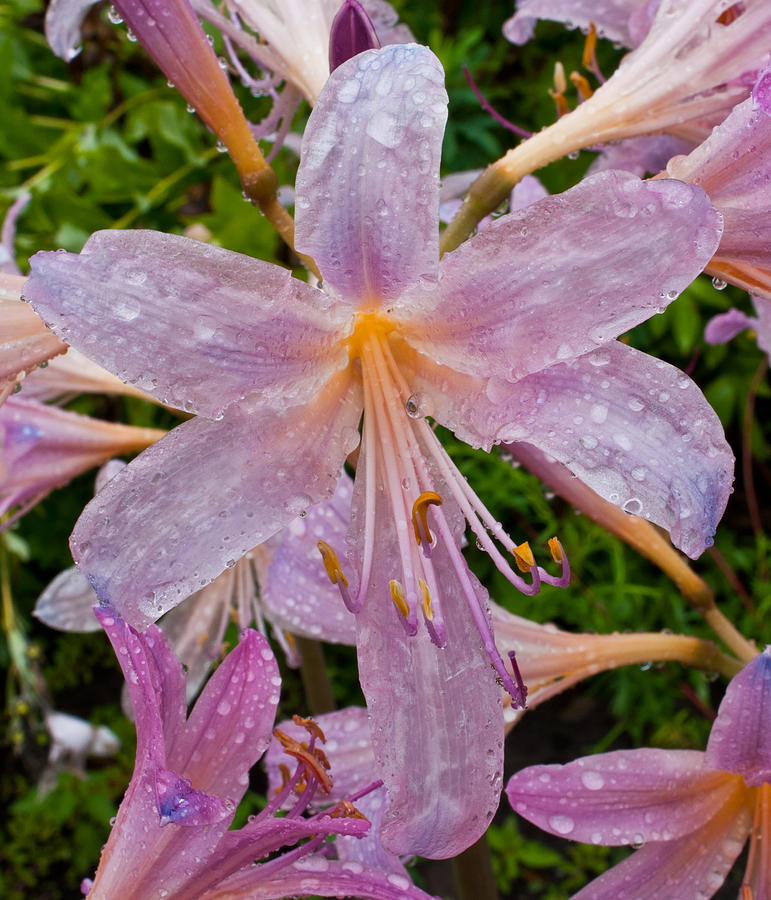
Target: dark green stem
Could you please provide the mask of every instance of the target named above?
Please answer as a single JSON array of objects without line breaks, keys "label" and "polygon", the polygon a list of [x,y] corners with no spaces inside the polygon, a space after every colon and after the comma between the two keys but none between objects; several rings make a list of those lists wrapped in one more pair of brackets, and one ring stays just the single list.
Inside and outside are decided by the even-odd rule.
[{"label": "dark green stem", "polygon": [[489,844],[486,834],[452,860],[457,886],[459,900],[498,900],[497,888],[493,871]]},{"label": "dark green stem", "polygon": [[295,638],[302,658],[301,669],[301,676],[308,706],[312,715],[320,715],[334,710],[336,706],[325,663],[322,645],[317,641],[307,638],[296,636]]}]

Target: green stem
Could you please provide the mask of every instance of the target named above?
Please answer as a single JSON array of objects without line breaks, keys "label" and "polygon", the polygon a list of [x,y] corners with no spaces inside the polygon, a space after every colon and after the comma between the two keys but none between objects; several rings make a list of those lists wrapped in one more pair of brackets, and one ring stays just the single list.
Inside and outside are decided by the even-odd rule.
[{"label": "green stem", "polygon": [[457,886],[459,900],[497,900],[498,894],[492,863],[490,849],[486,834],[484,834],[473,844],[452,860]]},{"label": "green stem", "polygon": [[308,706],[314,716],[333,711],[336,707],[331,685],[326,668],[322,646],[319,642],[305,637],[295,636],[296,641],[302,658],[301,669],[301,676]]}]

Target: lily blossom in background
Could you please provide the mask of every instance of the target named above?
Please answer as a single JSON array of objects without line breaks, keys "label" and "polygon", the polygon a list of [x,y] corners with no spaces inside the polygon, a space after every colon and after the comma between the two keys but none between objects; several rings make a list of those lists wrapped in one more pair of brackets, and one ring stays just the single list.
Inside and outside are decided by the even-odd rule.
[{"label": "lily blossom in background", "polygon": [[[358,423],[365,412],[345,568],[328,540],[319,544],[328,574],[357,618],[360,677],[373,720],[372,741],[390,801],[382,834],[389,851],[451,857],[483,833],[497,804],[503,742],[497,674],[514,698],[522,686],[495,649],[484,590],[469,571],[459,547],[466,522],[511,584],[532,594],[543,581],[566,584],[569,571],[558,541],[550,545],[562,575],[551,575],[536,565],[531,549],[506,536],[449,458],[425,416],[431,416],[476,447],[525,438],[566,463],[597,490],[638,497],[642,512],[669,528],[685,551],[698,556],[710,539],[730,491],[732,459],[717,418],[687,376],[613,339],[670,302],[696,276],[719,242],[721,221],[700,189],[675,182],[647,182],[608,172],[501,219],[438,263],[438,169],[447,103],[441,66],[428,49],[412,45],[366,51],[333,72],[308,121],[297,180],[296,246],[315,257],[326,289],[311,287],[275,266],[176,236],[144,232],[100,232],[78,254],[36,254],[25,296],[67,342],[88,347],[99,363],[164,402],[199,414],[125,469],[89,504],[72,537],[73,554],[103,601],[143,628],[333,490],[344,459],[359,443]],[[454,738],[458,716],[465,716],[474,745]],[[656,404],[637,399],[641,384],[660,391]],[[688,438],[688,462],[670,449]],[[656,479],[635,481],[634,472],[656,469]],[[384,657],[401,677],[383,677]],[[569,305],[571,329],[556,327]]]},{"label": "lily blossom in background", "polygon": [[51,491],[114,456],[143,450],[166,434],[163,430],[130,426],[108,422],[20,398],[10,397],[0,409],[0,530],[8,527]]},{"label": "lily blossom in background", "polygon": [[750,316],[739,310],[734,308],[713,318],[707,323],[704,336],[708,344],[722,344],[731,340],[742,331],[752,328],[756,333],[757,344],[767,355],[771,355],[771,298],[756,296],[752,296],[752,300],[756,313],[755,317]]},{"label": "lily blossom in background", "polygon": [[45,714],[45,725],[51,742],[49,749],[47,764],[38,784],[38,795],[42,797],[55,788],[59,772],[66,771],[85,779],[85,763],[87,757],[103,758],[112,756],[117,753],[120,747],[120,740],[109,728],[103,725],[97,726],[86,720],[63,712],[52,710]]},{"label": "lily blossom in background", "polygon": [[[258,633],[248,630],[212,676],[188,717],[186,713],[184,670],[155,626],[140,635],[109,609],[101,608],[96,613],[113,645],[126,678],[137,725],[137,755],[135,769],[93,881],[84,881],[84,891],[90,899],[166,896],[181,900],[228,898],[281,898],[292,895],[355,896],[385,899],[402,897],[385,873],[358,868],[352,871],[315,854],[329,834],[365,835],[370,825],[347,803],[338,803],[313,816],[302,815],[319,788],[331,784],[323,752],[315,745],[323,735],[309,724],[311,739],[303,745],[290,739],[284,744],[296,768],[283,790],[241,829],[229,830],[236,808],[247,787],[249,770],[268,746],[279,696],[280,674],[269,645]],[[273,815],[301,781],[306,785],[287,816]],[[256,861],[287,847],[293,847],[257,865]],[[407,896],[424,899],[425,895],[414,889]],[[231,735],[228,741],[219,740],[223,733]]]},{"label": "lily blossom in background", "polygon": [[587,29],[593,25],[596,29],[597,35],[628,47],[638,46],[650,26],[650,9],[652,5],[646,0],[517,0],[516,12],[503,26],[504,36],[514,44],[522,45],[533,37],[536,20],[546,19],[563,23],[568,27]]},{"label": "lily blossom in background", "polygon": [[505,789],[515,812],[553,834],[592,844],[637,846],[641,848],[573,896],[577,900],[634,900],[641,897],[710,897],[718,890],[749,836],[750,851],[740,896],[762,900],[771,892],[771,735],[768,724],[771,713],[771,647],[750,662],[730,682],[711,732],[706,751],[641,749],[616,751],[576,760],[566,765],[531,766],[514,775]]}]

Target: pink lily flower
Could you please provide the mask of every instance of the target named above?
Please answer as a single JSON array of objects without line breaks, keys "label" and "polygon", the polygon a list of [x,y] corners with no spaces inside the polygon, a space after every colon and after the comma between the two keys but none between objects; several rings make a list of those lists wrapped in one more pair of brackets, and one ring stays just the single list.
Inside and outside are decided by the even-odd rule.
[{"label": "pink lily flower", "polygon": [[103,421],[28,400],[12,397],[0,409],[0,530],[8,527],[51,491],[114,456],[143,450],[166,434],[161,430],[130,426]]},{"label": "pink lily flower", "polygon": [[768,169],[771,164],[771,67],[761,74],[749,98],[737,106],[720,126],[701,144],[687,156],[678,156],[670,160],[667,166],[667,175],[701,186],[724,217],[725,225],[719,248],[707,268],[708,274],[771,300],[771,232],[767,212],[771,203],[771,188],[768,177]]},{"label": "pink lily flower", "polygon": [[[309,818],[302,815],[320,786],[330,783],[323,753],[315,748],[317,729],[306,746],[291,741],[284,745],[298,764],[285,789],[240,830],[229,830],[236,808],[247,787],[249,770],[268,746],[279,696],[280,675],[269,645],[257,632],[247,631],[209,681],[188,718],[186,712],[184,671],[156,626],[140,635],[112,611],[102,608],[95,611],[113,645],[126,678],[137,723],[137,757],[133,776],[120,808],[93,882],[83,883],[89,899],[171,897],[177,900],[221,900],[282,898],[295,895],[356,896],[388,900],[403,897],[426,898],[419,890],[399,895],[385,873],[360,867],[354,871],[315,855],[327,835],[367,833],[368,823],[342,803]],[[274,814],[302,779],[306,787],[286,817],[276,818]],[[263,863],[253,862],[306,838],[310,840]]]},{"label": "pink lily flower", "polygon": [[[631,491],[689,553],[699,554],[710,539],[730,492],[732,458],[717,418],[692,382],[681,373],[613,339],[669,302],[695,277],[719,241],[720,220],[699,188],[607,172],[500,220],[438,263],[438,170],[446,107],[442,68],[429,50],[416,46],[394,46],[361,54],[334,71],[309,119],[297,181],[296,246],[316,258],[326,290],[297,281],[278,267],[179,237],[148,232],[102,232],[92,237],[81,254],[37,254],[25,296],[66,341],[78,345],[96,333],[96,361],[162,401],[199,414],[130,465],[91,502],[72,535],[73,554],[103,600],[143,628],[323,497],[331,495],[344,460],[359,442],[358,421],[365,416],[345,571],[329,541],[321,545],[328,573],[357,619],[360,676],[373,720],[373,742],[390,803],[383,835],[390,851],[451,857],[485,830],[497,802],[503,749],[499,689],[489,663],[514,697],[521,689],[495,647],[487,613],[487,594],[467,569],[460,547],[465,520],[512,584],[533,593],[542,580],[565,584],[568,570],[558,543],[551,545],[564,570],[561,578],[550,575],[494,521],[442,448],[425,415],[430,415],[476,447],[526,437],[604,491]],[[461,715],[475,744],[453,739]],[[659,390],[656,402],[638,399],[641,384]],[[631,473],[638,467],[661,473],[646,484]],[[384,657],[400,678],[383,677]],[[513,568],[496,542],[516,556]],[[688,457],[670,449],[685,443]]]},{"label": "pink lily flower", "polygon": [[710,897],[718,890],[749,836],[750,850],[741,897],[765,900],[771,895],[771,733],[768,728],[771,694],[771,647],[731,679],[708,741],[706,752],[647,749],[612,752],[579,759],[566,765],[533,766],[518,772],[509,782],[506,792],[516,812],[550,833],[589,843],[609,845],[633,845],[641,848],[576,894],[574,900],[635,900],[669,897]]}]

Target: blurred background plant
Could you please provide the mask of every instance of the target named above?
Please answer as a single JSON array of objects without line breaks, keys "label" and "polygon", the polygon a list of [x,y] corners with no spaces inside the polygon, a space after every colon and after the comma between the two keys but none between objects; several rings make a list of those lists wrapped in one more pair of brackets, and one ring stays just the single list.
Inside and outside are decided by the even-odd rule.
[{"label": "blurred background plant", "polygon": [[[69,65],[54,57],[43,38],[43,7],[38,0],[1,0],[0,13],[0,217],[22,192],[31,192],[31,202],[19,220],[15,254],[23,272],[35,251],[62,247],[77,252],[94,229],[135,226],[189,234],[255,257],[293,263],[270,226],[242,196],[236,171],[212,137],[124,29],[109,22],[107,4],[95,6],[86,19],[82,52]],[[55,634],[30,617],[36,599],[48,582],[71,563],[66,538],[93,490],[93,474],[48,497],[2,538],[3,618],[0,664],[6,678],[1,806],[8,811],[0,827],[0,895],[11,900],[32,896],[44,900],[76,896],[81,879],[92,873],[132,768],[134,730],[120,712],[121,674],[104,635]],[[723,347],[704,344],[704,326],[712,316],[734,305],[751,312],[749,297],[732,288],[718,290],[703,276],[669,308],[629,334],[629,342],[689,371],[719,413],[737,457],[750,463],[737,466],[736,488],[712,550],[694,565],[713,589],[724,614],[760,645],[771,641],[771,590],[767,557],[768,511],[752,518],[750,509],[771,485],[769,393],[765,357],[747,331]],[[543,550],[550,536],[558,534],[574,566],[574,582],[567,593],[547,588],[533,599],[515,594],[481,552],[468,548],[471,564],[497,601],[518,614],[571,629],[604,632],[666,629],[712,638],[698,614],[687,606],[671,582],[646,560],[545,490],[538,480],[500,456],[474,452],[445,433],[446,447],[505,528]],[[528,130],[538,130],[556,116],[550,90],[557,59],[570,71],[580,65],[583,37],[546,22],[539,25],[536,41],[516,49],[499,35],[511,4],[481,0],[425,0],[419,4],[393,3],[418,40],[431,45],[446,67],[451,109],[442,162],[446,173],[478,168],[501,155],[516,139],[482,110],[461,69],[465,64],[485,97],[503,116]],[[668,664],[627,668],[600,675],[524,717],[507,739],[506,776],[526,764],[563,762],[588,753],[645,744],[702,749],[724,684],[707,673]],[[565,844],[518,820],[504,802],[488,837],[501,897],[566,898],[625,851]],[[117,756],[90,761],[85,779],[64,772],[44,797],[37,787],[50,751],[43,715],[54,708],[111,728],[123,742]],[[171,427],[173,414],[136,399],[90,396],[68,404],[76,411],[141,426]],[[353,649],[327,646],[324,651],[337,704],[361,703]],[[551,192],[566,189],[579,179],[595,154],[585,152],[538,173]],[[454,897],[449,864],[417,862],[415,878],[424,888],[448,898]],[[298,673],[283,667],[284,686],[278,718],[309,712]],[[292,184],[298,158],[286,147],[273,162],[281,183]],[[236,824],[261,802],[266,783],[257,772]],[[262,119],[265,101],[238,93],[249,119]],[[599,66],[609,73],[621,52],[601,41]],[[735,897],[739,884],[728,881],[717,897]],[[304,103],[297,114],[296,130],[309,112]]]}]

